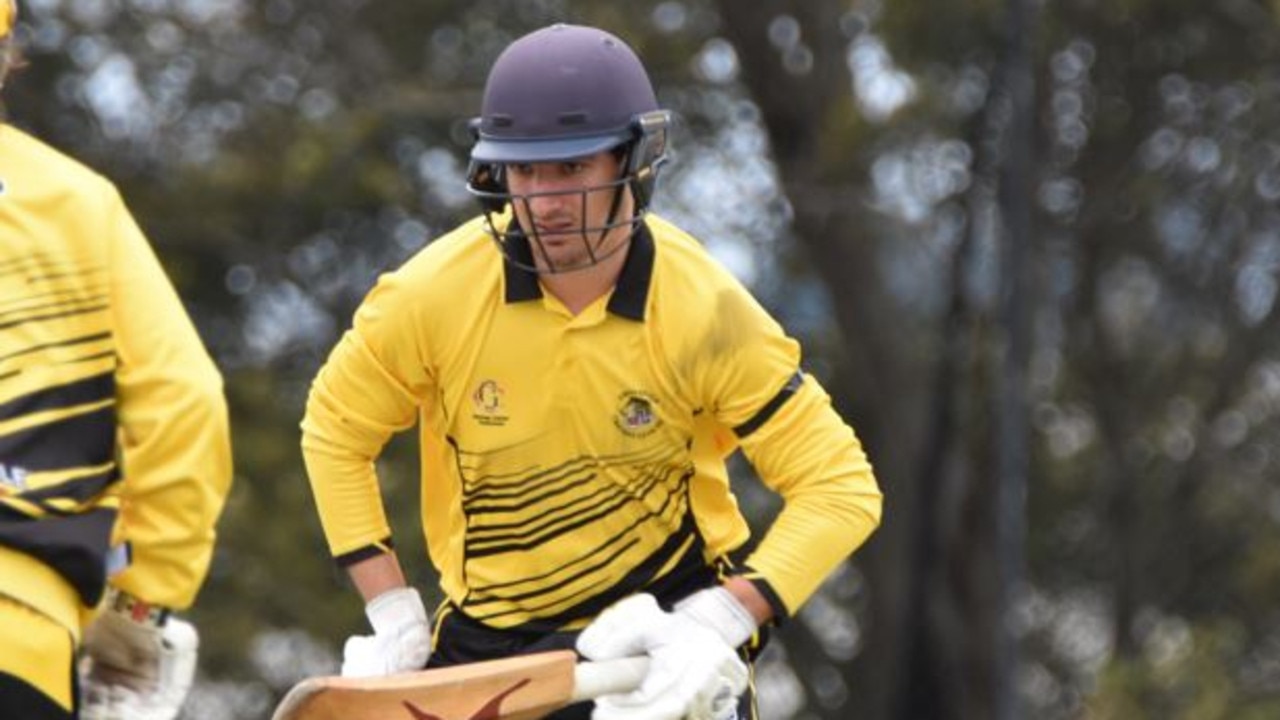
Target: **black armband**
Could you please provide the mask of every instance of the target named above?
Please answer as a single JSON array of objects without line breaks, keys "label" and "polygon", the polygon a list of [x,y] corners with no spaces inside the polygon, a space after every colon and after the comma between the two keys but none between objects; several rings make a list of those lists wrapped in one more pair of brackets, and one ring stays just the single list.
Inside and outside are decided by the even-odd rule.
[{"label": "black armband", "polygon": [[392,552],[395,548],[391,536],[380,541],[334,557],[334,561],[341,567],[345,568],[367,559]]}]

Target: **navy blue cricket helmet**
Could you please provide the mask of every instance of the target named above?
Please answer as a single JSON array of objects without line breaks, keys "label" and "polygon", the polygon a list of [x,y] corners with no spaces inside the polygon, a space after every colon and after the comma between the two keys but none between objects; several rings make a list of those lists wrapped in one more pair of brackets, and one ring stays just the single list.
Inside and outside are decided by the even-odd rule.
[{"label": "navy blue cricket helmet", "polygon": [[[629,188],[635,201],[631,217],[613,218],[603,227],[581,229],[584,239],[623,225],[638,225],[652,197],[659,167],[666,161],[670,112],[659,108],[648,74],[634,51],[618,37],[593,27],[558,24],[535,31],[516,40],[500,54],[490,71],[484,91],[481,114],[470,122],[475,137],[466,184],[487,215],[502,212],[509,204],[524,201],[508,192],[504,168],[509,164],[568,161],[612,150],[623,160],[615,189]],[[490,231],[506,252],[512,233],[519,231],[512,222],[508,231],[497,228],[490,217]]]}]

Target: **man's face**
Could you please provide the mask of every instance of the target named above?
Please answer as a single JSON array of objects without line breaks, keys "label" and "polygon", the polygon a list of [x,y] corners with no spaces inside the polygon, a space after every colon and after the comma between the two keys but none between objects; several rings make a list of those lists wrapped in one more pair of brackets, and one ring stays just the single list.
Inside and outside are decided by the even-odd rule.
[{"label": "man's face", "polygon": [[[612,152],[606,151],[592,156],[566,161],[506,165],[506,180],[517,218],[532,243],[536,265],[544,271],[561,272],[589,267],[603,257],[611,254],[628,241],[632,229],[629,223],[610,229],[605,226],[633,215],[633,205],[629,189],[618,183],[620,168],[618,159]],[[621,187],[622,196],[617,208],[613,207]]]}]

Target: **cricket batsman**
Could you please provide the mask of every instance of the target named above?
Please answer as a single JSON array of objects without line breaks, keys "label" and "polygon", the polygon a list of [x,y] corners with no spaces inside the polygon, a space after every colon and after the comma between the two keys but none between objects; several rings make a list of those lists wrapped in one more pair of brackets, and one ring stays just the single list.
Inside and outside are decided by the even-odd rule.
[{"label": "cricket batsman", "polygon": [[[378,280],[314,381],[302,425],[302,448],[329,549],[364,599],[372,633],[348,639],[342,674],[369,677],[571,647],[591,661],[644,654],[649,669],[639,689],[564,708],[553,717],[628,720],[756,718],[751,664],[768,628],[783,624],[879,525],[882,497],[862,446],[816,379],[802,368],[800,346],[696,239],[650,210],[659,171],[668,156],[671,124],[636,53],[621,38],[599,29],[561,23],[514,40],[491,66],[474,132],[467,181],[481,212]],[[421,445],[421,516],[429,554],[441,578],[444,603],[429,614],[416,589],[407,586],[384,511],[374,464],[391,434],[416,426]],[[753,539],[730,486],[725,458],[739,449],[783,503],[766,534]]]}]

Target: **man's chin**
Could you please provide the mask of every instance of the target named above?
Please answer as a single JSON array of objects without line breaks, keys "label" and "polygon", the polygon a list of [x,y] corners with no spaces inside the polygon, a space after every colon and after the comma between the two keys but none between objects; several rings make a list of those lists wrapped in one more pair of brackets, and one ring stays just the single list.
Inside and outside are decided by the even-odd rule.
[{"label": "man's chin", "polygon": [[551,274],[562,274],[574,272],[590,268],[596,264],[591,259],[584,256],[557,258],[553,256],[546,258],[544,272]]},{"label": "man's chin", "polygon": [[553,240],[543,239],[538,263],[539,271],[548,274],[564,274],[592,268],[625,247],[625,243],[598,249],[593,255],[579,238],[565,237]]}]

